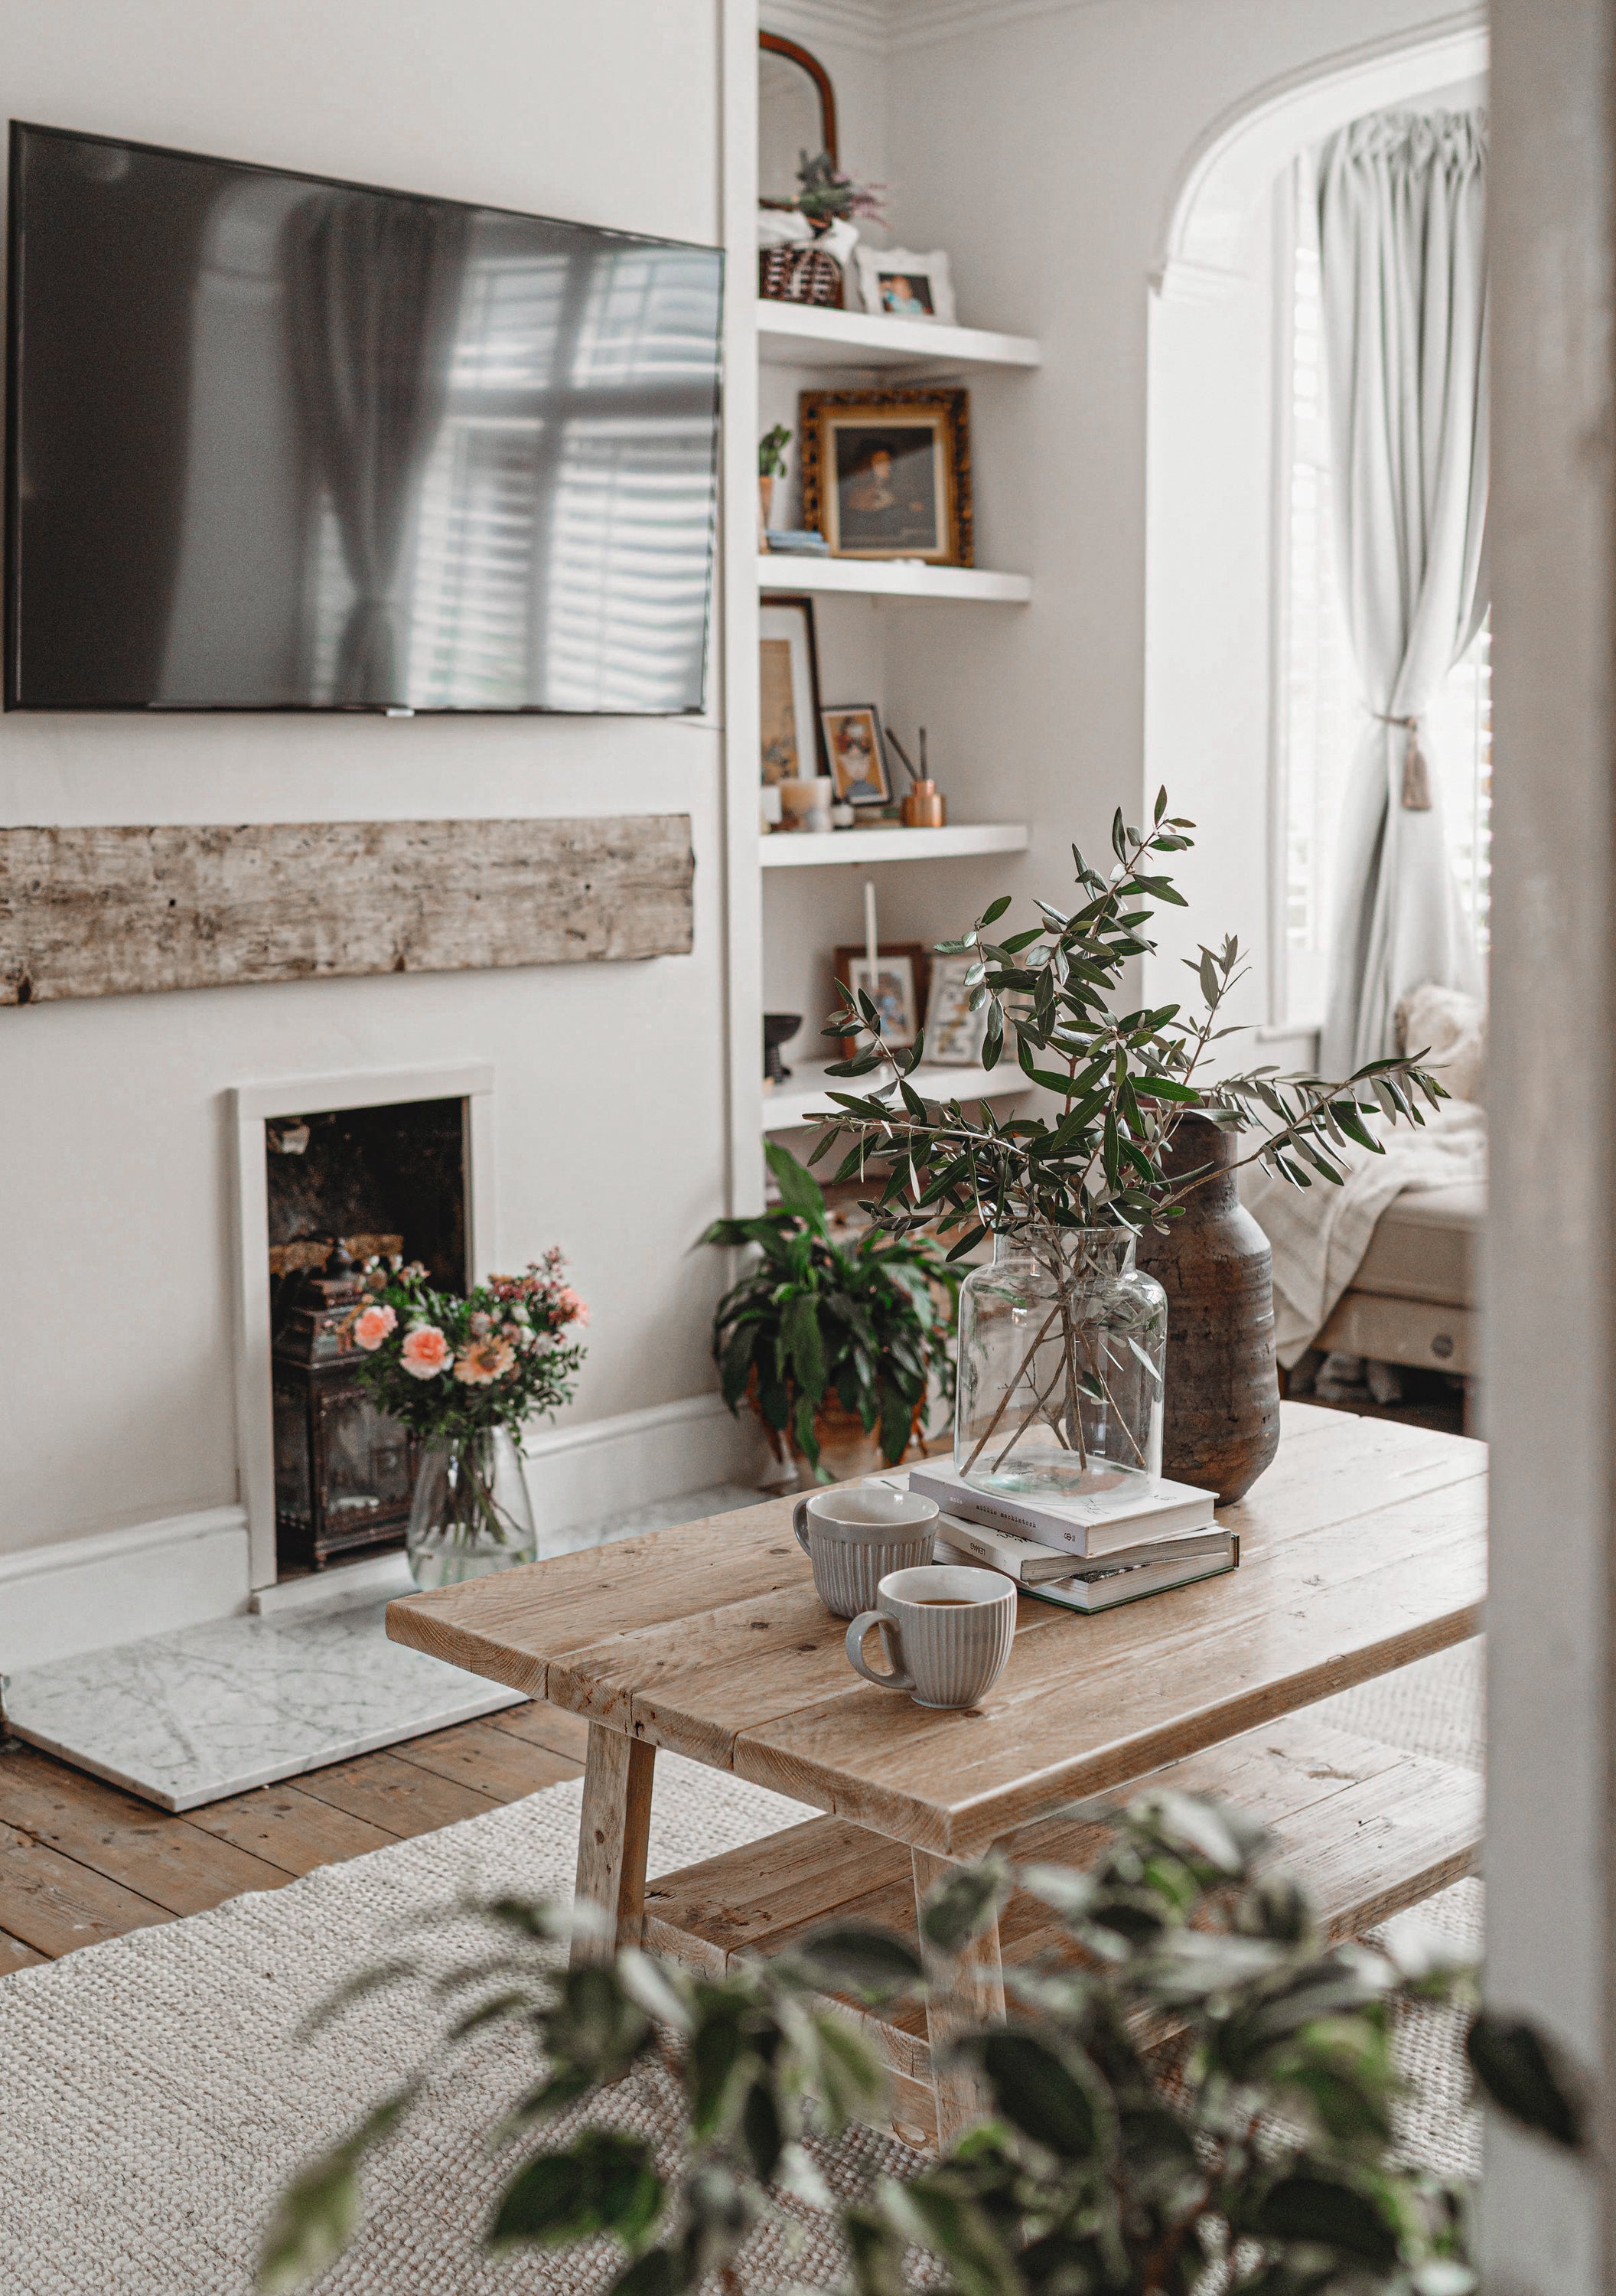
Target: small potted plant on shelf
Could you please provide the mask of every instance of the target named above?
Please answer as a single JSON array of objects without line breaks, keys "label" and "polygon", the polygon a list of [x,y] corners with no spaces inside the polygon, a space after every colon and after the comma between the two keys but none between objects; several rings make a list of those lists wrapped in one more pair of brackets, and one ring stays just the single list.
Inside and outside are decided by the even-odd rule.
[{"label": "small potted plant on shelf", "polygon": [[758,450],[760,549],[766,546],[766,535],[771,521],[775,480],[786,475],[787,467],[783,450],[792,436],[789,427],[777,422],[760,439]]},{"label": "small potted plant on shelf", "polygon": [[421,1264],[372,1259],[365,1267],[366,1295],[343,1326],[339,1344],[359,1351],[358,1379],[379,1408],[404,1424],[423,1446],[405,1543],[412,1574],[420,1588],[441,1587],[535,1559],[535,1532],[518,1446],[525,1422],[571,1400],[585,1348],[567,1333],[588,1319],[585,1304],[565,1279],[563,1255],[553,1248],[519,1276],[494,1275],[463,1297],[436,1290]]},{"label": "small potted plant on shelf", "polygon": [[708,1229],[703,1242],[724,1247],[754,1246],[758,1258],[714,1312],[714,1345],[724,1400],[736,1415],[746,1402],[759,1414],[776,1456],[821,1481],[902,1459],[924,1426],[929,1392],[947,1405],[952,1397],[951,1337],[958,1278],[939,1248],[925,1238],[908,1242],[870,1228],[845,1246],[832,1238],[824,1194],[812,1176],[780,1144],[770,1143],[765,1152],[780,1195],[780,1209],[753,1218],[719,1220]]},{"label": "small potted plant on shelf", "polygon": [[[1253,1160],[1299,1187],[1343,1179],[1347,1144],[1383,1153],[1370,1127],[1381,1119],[1414,1121],[1448,1095],[1415,1057],[1374,1060],[1339,1082],[1266,1068],[1214,1075],[1227,998],[1243,972],[1235,939],[1187,961],[1196,1002],[1127,1009],[1123,994],[1130,965],[1155,949],[1149,928],[1159,905],[1186,906],[1160,864],[1191,845],[1191,822],[1170,816],[1163,789],[1147,829],[1114,819],[1114,865],[1103,875],[1073,847],[1077,899],[1068,909],[1038,901],[1039,921],[1000,939],[991,931],[1011,906],[1002,897],[940,953],[967,955],[973,1010],[987,1012],[982,1064],[992,1070],[1010,1046],[1026,1081],[1051,1096],[1040,1113],[1008,1119],[923,1098],[909,1079],[925,1057],[924,1032],[906,1049],[887,1046],[872,998],[845,988],[825,1036],[860,1038],[856,1055],[828,1069],[834,1078],[879,1077],[874,1092],[830,1094],[841,1114],[820,1138],[812,1161],[850,1140],[835,1180],[866,1177],[875,1159],[885,1184],[863,1209],[875,1225],[898,1241],[956,1230],[951,1261],[991,1241],[993,1259],[961,1288],[954,1465],[979,1488],[1053,1495],[1103,1489],[1160,1472],[1168,1301],[1161,1284],[1133,1265],[1139,1236],[1179,1218],[1196,1188]],[[1173,1152],[1182,1119],[1193,1111],[1236,1140],[1260,1136],[1245,1155],[1189,1164]]]}]

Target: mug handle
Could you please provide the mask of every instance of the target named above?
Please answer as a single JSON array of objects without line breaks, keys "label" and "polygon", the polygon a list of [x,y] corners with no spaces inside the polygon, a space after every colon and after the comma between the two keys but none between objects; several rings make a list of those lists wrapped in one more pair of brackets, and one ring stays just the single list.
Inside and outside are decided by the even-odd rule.
[{"label": "mug handle", "polygon": [[797,1542],[804,1554],[812,1555],[805,1532],[806,1517],[809,1497],[813,1494],[805,1494],[797,1499],[794,1507],[792,1525]]},{"label": "mug handle", "polygon": [[[876,1686],[899,1691],[913,1689],[913,1677],[902,1667],[900,1641],[898,1656],[894,1656],[892,1639],[896,1631],[895,1623],[886,1613],[869,1609],[854,1617],[848,1628],[845,1638],[846,1655],[854,1670]],[[893,1663],[892,1671],[884,1674],[873,1671],[865,1661],[862,1648],[864,1638],[872,1625],[879,1628],[884,1650]]]}]

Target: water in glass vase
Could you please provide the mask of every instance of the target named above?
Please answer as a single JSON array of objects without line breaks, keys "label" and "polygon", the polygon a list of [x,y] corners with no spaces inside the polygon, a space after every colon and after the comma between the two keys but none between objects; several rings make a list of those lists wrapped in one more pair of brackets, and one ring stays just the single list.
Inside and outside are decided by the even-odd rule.
[{"label": "water in glass vase", "polygon": [[433,1445],[421,1456],[406,1536],[407,1558],[417,1587],[426,1591],[532,1562],[536,1553],[535,1530],[519,1454],[509,1432],[494,1428]]},{"label": "water in glass vase", "polygon": [[1126,1230],[1037,1228],[995,1237],[992,1263],[969,1275],[961,1290],[954,1465],[967,1481],[983,1490],[1057,1496],[1098,1493],[1160,1475],[1167,1304],[1163,1287],[1133,1266],[1135,1238]]}]

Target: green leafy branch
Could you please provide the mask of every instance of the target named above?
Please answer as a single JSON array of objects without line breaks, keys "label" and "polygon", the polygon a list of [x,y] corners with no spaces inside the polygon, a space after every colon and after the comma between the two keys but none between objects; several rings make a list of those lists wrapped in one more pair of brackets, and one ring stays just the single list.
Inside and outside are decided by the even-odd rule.
[{"label": "green leafy branch", "polygon": [[1418,1125],[1447,1095],[1417,1056],[1376,1059],[1335,1082],[1309,1073],[1282,1077],[1271,1066],[1204,1081],[1212,1047],[1238,1031],[1222,1020],[1230,993],[1245,975],[1236,938],[1187,961],[1200,1003],[1119,1010],[1130,964],[1156,950],[1150,929],[1161,906],[1186,906],[1162,864],[1193,844],[1191,822],[1169,815],[1163,789],[1147,828],[1113,822],[1114,865],[1103,875],[1073,847],[1078,902],[1068,910],[1038,900],[1039,922],[999,939],[992,932],[1012,905],[1000,896],[959,939],[938,943],[938,953],[966,955],[972,1010],[984,1013],[982,1064],[991,1071],[1011,1054],[1026,1080],[1055,1098],[1054,1112],[1001,1119],[987,1106],[971,1117],[959,1101],[926,1101],[910,1080],[925,1057],[924,1031],[905,1049],[885,1043],[880,1013],[869,993],[839,987],[840,1005],[823,1034],[858,1039],[859,1049],[828,1072],[846,1079],[879,1077],[868,1093],[831,1092],[838,1113],[815,1146],[815,1163],[847,1142],[835,1180],[869,1179],[875,1164],[883,1185],[866,1210],[891,1234],[959,1230],[950,1259],[965,1257],[985,1234],[1032,1228],[1146,1227],[1171,1219],[1212,1167],[1169,1176],[1168,1155],[1183,1117],[1193,1110],[1233,1134],[1261,1136],[1235,1168],[1258,1161],[1294,1186],[1344,1180],[1351,1146],[1383,1153],[1375,1127],[1401,1120]]}]

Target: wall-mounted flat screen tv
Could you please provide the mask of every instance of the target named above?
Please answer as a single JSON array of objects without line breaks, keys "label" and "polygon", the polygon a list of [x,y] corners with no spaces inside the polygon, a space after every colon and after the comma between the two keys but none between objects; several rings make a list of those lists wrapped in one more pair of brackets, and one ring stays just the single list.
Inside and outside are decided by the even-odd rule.
[{"label": "wall-mounted flat screen tv", "polygon": [[10,151],[6,706],[45,709],[258,709],[673,714],[702,708],[714,527],[722,254],[701,247],[12,123]]}]

